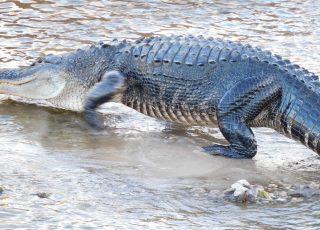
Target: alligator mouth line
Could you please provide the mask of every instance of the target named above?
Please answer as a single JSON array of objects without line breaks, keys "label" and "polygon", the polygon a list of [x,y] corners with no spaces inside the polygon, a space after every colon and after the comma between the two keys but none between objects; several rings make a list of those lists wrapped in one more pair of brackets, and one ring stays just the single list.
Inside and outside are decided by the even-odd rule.
[{"label": "alligator mouth line", "polygon": [[18,79],[16,80],[0,79],[0,86],[1,84],[10,85],[21,85],[32,82],[33,81],[37,78],[35,77],[31,77],[30,75],[30,77]]},{"label": "alligator mouth line", "polygon": [[61,93],[64,88],[66,83],[63,73],[59,72],[52,68],[40,68],[24,71],[14,70],[10,70],[2,72],[0,70],[0,94],[6,94],[23,97],[24,98],[37,99],[41,99],[45,100],[53,98],[57,96]]}]

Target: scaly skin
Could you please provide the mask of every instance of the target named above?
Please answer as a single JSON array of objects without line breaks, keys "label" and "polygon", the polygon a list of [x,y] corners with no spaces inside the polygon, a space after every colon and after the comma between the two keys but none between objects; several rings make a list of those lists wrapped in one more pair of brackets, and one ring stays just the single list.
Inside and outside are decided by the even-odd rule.
[{"label": "scaly skin", "polygon": [[[230,142],[229,146],[214,145],[204,148],[210,153],[236,158],[251,158],[257,153],[257,145],[251,127],[270,127],[289,137],[300,141],[320,155],[320,102],[318,77],[304,69],[266,51],[239,43],[208,38],[187,36],[163,36],[161,37],[143,38],[134,42],[114,41],[110,44],[101,44],[86,50],[80,50],[59,56],[50,55],[41,59],[30,67],[19,70],[7,70],[0,72],[0,92],[25,97],[29,88],[19,90],[26,85],[17,83],[26,79],[36,79],[27,84],[32,84],[53,73],[52,78],[60,78],[53,82],[58,86],[63,78],[65,86],[49,95],[43,93],[50,83],[42,84],[36,97],[50,106],[80,111],[84,110],[85,118],[93,128],[100,128],[95,110],[99,105],[109,101],[118,101],[146,115],[178,123],[190,125],[218,125],[223,135]],[[16,83],[17,87],[7,87]]]}]

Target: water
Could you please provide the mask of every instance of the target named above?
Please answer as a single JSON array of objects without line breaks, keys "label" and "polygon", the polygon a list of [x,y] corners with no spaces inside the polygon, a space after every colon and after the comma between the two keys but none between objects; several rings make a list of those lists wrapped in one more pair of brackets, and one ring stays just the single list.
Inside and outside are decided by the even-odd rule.
[{"label": "water", "polygon": [[[0,184],[5,190],[0,196],[0,227],[7,229],[21,228],[32,229],[82,228],[131,229],[320,229],[320,204],[317,196],[300,202],[280,202],[249,204],[236,204],[224,199],[219,194],[237,180],[244,178],[251,182],[266,186],[271,183],[282,185],[319,183],[319,156],[304,147],[268,129],[255,129],[260,149],[254,160],[237,160],[208,156],[201,151],[201,146],[224,141],[216,128],[192,127],[186,130],[144,116],[124,107],[114,104],[104,106],[101,110],[105,115],[109,130],[99,134],[88,131],[84,122],[78,114],[2,101],[0,108]],[[115,38],[133,39],[154,34],[200,34],[251,43],[268,49],[290,59],[319,75],[320,45],[320,5],[319,1],[177,1],[80,1],[35,1],[31,0],[11,1],[0,0],[0,68],[23,66],[29,64],[36,58],[44,54],[66,52],[101,40],[109,41]]]}]

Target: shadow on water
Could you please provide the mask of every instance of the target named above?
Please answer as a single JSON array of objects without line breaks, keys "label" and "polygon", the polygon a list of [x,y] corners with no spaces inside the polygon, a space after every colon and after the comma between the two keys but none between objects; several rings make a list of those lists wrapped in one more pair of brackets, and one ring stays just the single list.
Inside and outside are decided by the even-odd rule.
[{"label": "shadow on water", "polygon": [[[317,197],[301,202],[284,202],[248,204],[235,204],[223,199],[222,192],[240,178],[266,186],[273,183],[283,187],[297,183],[306,184],[319,182],[319,157],[299,144],[283,137],[269,129],[255,129],[260,151],[253,160],[236,160],[210,156],[202,152],[201,147],[215,143],[226,143],[217,128],[197,127],[180,127],[143,116],[132,110],[115,104],[106,105],[101,108],[107,130],[99,133],[89,130],[79,114],[17,103],[0,102],[0,186],[4,189],[0,196],[0,227],[5,229],[24,228],[36,229],[43,228],[74,228],[139,229],[143,228],[160,229],[176,228],[195,229],[318,229],[320,225],[319,218],[320,205]],[[276,1],[270,2],[244,1],[167,1],[47,1],[25,0],[21,1],[0,1],[0,68],[14,67],[28,64],[43,54],[64,52],[101,40],[109,41],[115,38],[135,39],[140,36],[159,34],[200,34],[251,43],[267,48],[319,74],[320,52],[315,52],[320,45],[319,18],[314,1]]]}]

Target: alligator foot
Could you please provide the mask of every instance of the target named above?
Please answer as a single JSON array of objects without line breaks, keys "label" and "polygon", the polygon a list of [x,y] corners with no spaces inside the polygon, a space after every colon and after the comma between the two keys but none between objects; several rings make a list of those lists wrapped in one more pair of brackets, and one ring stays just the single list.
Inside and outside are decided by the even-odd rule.
[{"label": "alligator foot", "polygon": [[219,155],[231,158],[243,159],[247,159],[252,157],[245,154],[242,152],[237,151],[229,146],[217,145],[211,145],[213,146],[208,146],[202,147],[205,151],[206,152],[211,155],[215,155],[219,156]]},{"label": "alligator foot", "polygon": [[87,108],[84,112],[84,117],[86,121],[92,129],[99,131],[103,130],[104,128],[102,119],[100,119],[97,113],[94,109],[89,109]]},{"label": "alligator foot", "polygon": [[101,81],[95,84],[92,89],[88,92],[85,103],[84,110],[84,117],[87,122],[93,129],[97,130],[101,130],[104,128],[101,122],[95,109],[104,103],[110,101],[114,96],[120,92],[123,87],[124,83],[124,77],[120,72],[116,71],[111,71],[106,73],[105,73]]},{"label": "alligator foot", "polygon": [[259,77],[254,77],[250,78],[247,78],[239,82],[224,94],[220,101],[217,108],[217,115],[219,128],[221,132],[230,144],[229,146],[218,145],[214,145],[210,147],[205,147],[205,150],[215,155],[221,155],[233,158],[250,158],[254,157],[257,151],[257,144],[253,133],[251,129],[248,125],[248,122],[252,120],[268,105],[272,104],[271,102],[279,95],[280,91],[279,85],[270,77],[265,78]]}]

